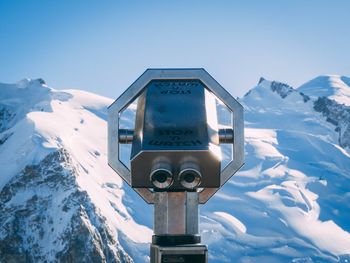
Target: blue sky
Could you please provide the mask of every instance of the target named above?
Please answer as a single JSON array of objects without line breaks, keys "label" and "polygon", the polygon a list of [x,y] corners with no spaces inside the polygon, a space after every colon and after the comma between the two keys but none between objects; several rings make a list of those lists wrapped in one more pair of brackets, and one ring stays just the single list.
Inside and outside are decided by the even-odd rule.
[{"label": "blue sky", "polygon": [[115,98],[133,82],[148,67],[203,67],[235,96],[241,96],[256,84],[261,75],[269,79],[283,81],[297,87],[308,80],[322,74],[337,74],[350,76],[350,1],[301,0],[269,1],[225,1],[221,0],[213,1],[168,0],[158,1],[149,0],[139,1],[87,1],[0,0],[0,82],[15,82],[24,78],[42,78],[51,86],[58,89],[73,88],[82,89],[113,98]]}]

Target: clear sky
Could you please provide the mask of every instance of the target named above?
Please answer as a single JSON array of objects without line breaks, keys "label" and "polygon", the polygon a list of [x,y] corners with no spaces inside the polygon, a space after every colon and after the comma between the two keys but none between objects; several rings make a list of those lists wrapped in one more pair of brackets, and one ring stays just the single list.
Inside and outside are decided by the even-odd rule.
[{"label": "clear sky", "polygon": [[284,81],[296,87],[320,74],[337,74],[350,76],[350,1],[324,0],[258,0],[232,1],[150,0],[139,1],[47,0],[0,0],[0,82],[11,83],[24,78],[42,78],[51,86],[58,89],[69,88],[83,89],[102,95],[115,98],[135,80],[148,67],[203,67],[210,73],[228,90],[235,96],[241,96],[256,84],[260,76],[273,80]]}]

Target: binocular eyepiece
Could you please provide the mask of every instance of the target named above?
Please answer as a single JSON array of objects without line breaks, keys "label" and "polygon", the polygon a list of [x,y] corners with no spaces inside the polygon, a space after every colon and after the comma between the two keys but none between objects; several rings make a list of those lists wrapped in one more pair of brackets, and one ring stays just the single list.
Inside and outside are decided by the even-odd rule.
[{"label": "binocular eyepiece", "polygon": [[161,189],[166,189],[170,187],[173,183],[173,175],[170,164],[169,164],[165,162],[160,162],[155,164],[152,168],[150,175],[150,179],[152,183],[156,188]]},{"label": "binocular eyepiece", "polygon": [[[155,188],[163,190],[167,189],[173,184],[176,179],[172,171],[173,170],[170,164],[166,162],[158,162],[152,167],[150,175],[150,180]],[[180,170],[177,175],[177,180],[183,188],[191,190],[197,187],[201,184],[202,175],[199,169],[199,166],[192,162],[185,162],[180,166]]]},{"label": "binocular eyepiece", "polygon": [[201,184],[202,177],[199,166],[197,164],[188,162],[190,163],[185,163],[181,166],[178,178],[179,181],[182,186],[187,189],[193,189],[197,187]]}]

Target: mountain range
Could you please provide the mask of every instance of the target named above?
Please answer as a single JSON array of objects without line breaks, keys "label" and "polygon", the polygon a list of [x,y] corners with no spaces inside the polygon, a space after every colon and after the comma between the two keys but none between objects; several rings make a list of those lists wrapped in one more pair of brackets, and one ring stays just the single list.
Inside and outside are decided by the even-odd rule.
[{"label": "mountain range", "polygon": [[[325,75],[313,79],[296,89],[284,83],[261,78],[257,85],[239,100],[245,109],[245,164],[206,205],[201,207],[200,218],[200,229],[203,243],[209,246],[209,262],[350,262],[350,78],[336,75]],[[79,90],[56,90],[50,87],[41,79],[25,79],[14,84],[0,84],[0,262],[148,262],[153,220],[153,207],[145,203],[107,164],[107,108],[114,100]],[[123,123],[130,125],[135,114],[135,109],[131,107],[123,116]],[[224,158],[230,158],[228,148],[222,147]],[[124,149],[124,156],[128,157],[128,149]],[[224,112],[219,107],[219,114]]]}]

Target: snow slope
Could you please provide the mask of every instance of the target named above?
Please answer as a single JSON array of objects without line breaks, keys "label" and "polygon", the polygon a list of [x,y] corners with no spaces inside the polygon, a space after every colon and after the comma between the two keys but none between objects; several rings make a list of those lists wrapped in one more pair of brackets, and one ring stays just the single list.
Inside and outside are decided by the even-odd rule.
[{"label": "snow slope", "polygon": [[[0,262],[70,262],[78,257],[81,262],[147,262],[152,229],[153,208],[142,201],[107,165],[106,150],[106,108],[113,100],[82,91],[72,90],[58,91],[50,88],[41,80],[24,80],[16,84],[0,84]],[[348,145],[342,143],[347,137],[346,130],[350,122],[342,116],[347,116],[346,95],[327,85],[328,93],[321,93],[328,100],[320,111],[317,89],[322,84],[310,82],[297,90],[285,84],[261,79],[258,85],[240,100],[245,108],[246,164],[201,210],[201,233],[203,242],[209,245],[210,262],[348,262],[350,257],[350,158]],[[127,125],[134,114],[132,108],[124,117],[123,122]],[[337,79],[346,82],[347,78],[332,76]],[[341,120],[333,121],[341,115]]]},{"label": "snow slope", "polygon": [[302,92],[314,100],[314,109],[318,112],[322,113],[326,120],[336,126],[336,132],[338,132],[338,144],[344,148],[350,149],[350,78],[342,76],[330,75],[320,76],[310,81],[298,88],[298,92]]},{"label": "snow slope", "polygon": [[246,164],[202,210],[203,217],[202,226],[204,239],[212,250],[211,258],[213,262],[333,262],[349,260],[350,246],[350,217],[349,213],[350,183],[350,155],[338,145],[338,135],[333,124],[329,123],[323,115],[314,111],[314,101],[285,84],[263,80],[241,100],[245,108]]},{"label": "snow slope", "polygon": [[303,93],[313,98],[323,97],[327,97],[330,99],[334,100],[340,104],[344,104],[345,105],[350,106],[350,78],[344,76],[332,75],[326,75],[322,76],[319,76],[313,79],[299,87],[298,91]]}]

